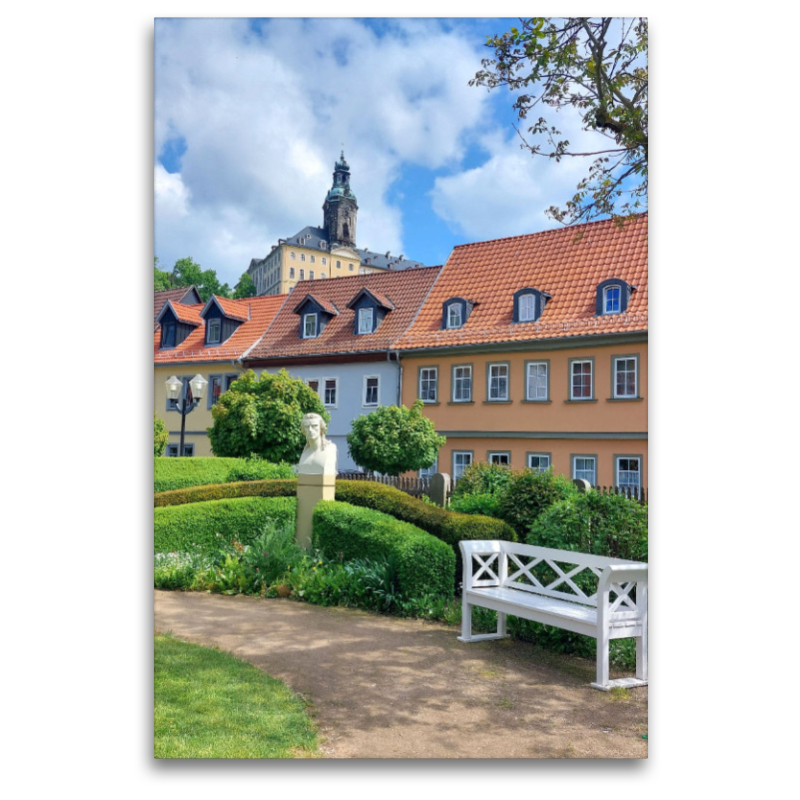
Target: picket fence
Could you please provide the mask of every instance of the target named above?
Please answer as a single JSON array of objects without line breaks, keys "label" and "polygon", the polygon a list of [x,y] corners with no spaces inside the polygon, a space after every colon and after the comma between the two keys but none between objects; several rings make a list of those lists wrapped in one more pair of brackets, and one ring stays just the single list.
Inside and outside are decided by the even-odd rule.
[{"label": "picket fence", "polygon": [[[422,494],[428,495],[430,490],[430,479],[414,477],[380,476],[364,472],[339,472],[338,479],[371,481],[394,487],[410,495],[419,498]],[[591,487],[602,494],[612,494],[623,495],[644,505],[648,502],[648,489],[638,487],[596,486]],[[452,495],[452,486],[448,494],[448,500]]]}]

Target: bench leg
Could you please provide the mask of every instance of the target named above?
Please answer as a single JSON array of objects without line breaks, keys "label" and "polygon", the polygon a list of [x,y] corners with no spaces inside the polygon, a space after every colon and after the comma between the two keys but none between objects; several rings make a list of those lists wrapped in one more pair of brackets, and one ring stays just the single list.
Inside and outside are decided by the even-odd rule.
[{"label": "bench leg", "polygon": [[641,636],[636,638],[636,678],[647,683],[648,677],[647,650],[647,633],[646,627]]},{"label": "bench leg", "polygon": [[597,648],[596,681],[592,686],[599,689],[607,690],[609,683],[609,639],[607,629],[605,629],[601,635],[597,637]]},{"label": "bench leg", "polygon": [[497,612],[497,629],[495,633],[483,634],[472,634],[472,605],[467,603],[466,599],[462,599],[462,629],[461,636],[457,637],[459,641],[466,642],[473,642],[509,638],[509,636],[506,631],[506,614],[501,612]]}]

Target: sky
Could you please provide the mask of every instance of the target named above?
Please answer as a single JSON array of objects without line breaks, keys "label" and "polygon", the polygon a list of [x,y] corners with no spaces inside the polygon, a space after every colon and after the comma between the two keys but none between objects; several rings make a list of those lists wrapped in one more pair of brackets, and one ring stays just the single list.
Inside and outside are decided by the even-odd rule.
[{"label": "sky", "polygon": [[[509,90],[468,86],[490,51],[485,37],[507,31],[517,20],[500,19],[212,19],[157,19],[155,23],[154,116],[155,253],[161,269],[170,270],[177,259],[189,256],[233,287],[253,258],[264,258],[277,240],[322,223],[322,207],[341,149],[351,167],[351,185],[359,204],[357,246],[406,257],[432,266],[445,263],[454,245],[545,230],[559,225],[546,216],[543,209],[568,200],[588,165],[581,159],[556,163],[522,150]],[[588,135],[579,131],[577,115],[562,115],[561,128],[576,146]]]}]

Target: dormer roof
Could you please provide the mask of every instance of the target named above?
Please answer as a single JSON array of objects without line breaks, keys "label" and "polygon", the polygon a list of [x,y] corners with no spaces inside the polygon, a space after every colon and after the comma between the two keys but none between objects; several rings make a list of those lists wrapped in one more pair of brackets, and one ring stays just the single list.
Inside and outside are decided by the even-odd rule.
[{"label": "dormer roof", "polygon": [[376,305],[389,310],[393,310],[395,307],[389,299],[381,293],[366,287],[362,287],[347,305],[347,308],[352,308],[355,306],[362,296],[368,296]]},{"label": "dormer roof", "polygon": [[[294,308],[292,313],[297,314],[308,301],[313,302],[324,312],[332,316],[338,316],[339,313],[335,305],[325,298],[313,293],[307,292],[302,299]],[[298,292],[295,289],[295,294]]]},{"label": "dormer roof", "polygon": [[160,324],[170,310],[174,316],[179,322],[193,326],[197,326],[202,325],[203,321],[197,306],[189,306],[167,300],[157,316],[156,321]]}]

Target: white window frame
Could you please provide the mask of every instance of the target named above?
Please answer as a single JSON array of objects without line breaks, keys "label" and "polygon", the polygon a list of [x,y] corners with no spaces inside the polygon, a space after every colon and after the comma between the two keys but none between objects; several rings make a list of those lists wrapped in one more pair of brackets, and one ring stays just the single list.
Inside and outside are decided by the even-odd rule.
[{"label": "white window frame", "polygon": [[327,259],[326,257],[322,257],[321,259],[321,263],[323,266],[327,266]]},{"label": "white window frame", "polygon": [[299,271],[299,279],[301,280],[305,280],[305,270],[301,268]]},{"label": "white window frame", "polygon": [[309,270],[309,278],[310,280],[314,280],[315,278],[315,271],[313,270]]},{"label": "white window frame", "polygon": [[[212,318],[208,320],[208,327],[207,331],[208,333],[207,344],[220,344],[222,337],[222,327],[220,318]],[[213,332],[216,332],[216,338],[211,337]]]},{"label": "white window frame", "polygon": [[316,259],[314,254],[310,255],[310,263],[316,263]]},{"label": "white window frame", "polygon": [[[169,443],[165,452],[166,457],[177,457],[180,444],[179,442],[177,443]],[[195,447],[194,443],[184,442],[184,457],[193,457]],[[174,453],[172,452],[174,448]]]},{"label": "white window frame", "polygon": [[[373,332],[374,316],[374,308],[370,306],[371,307],[365,307],[359,308],[358,334],[368,334]],[[367,323],[365,326],[365,320]]]},{"label": "white window frame", "polygon": [[[418,397],[423,400],[423,403],[438,403],[438,367],[421,367],[419,370],[419,374]],[[423,380],[433,383],[433,390],[434,398],[432,399],[424,398],[422,388]],[[433,372],[433,377],[428,376],[423,379],[423,373],[427,372]]]},{"label": "white window frame", "polygon": [[[472,402],[473,396],[473,365],[454,365],[452,373],[452,402],[457,403],[461,403]],[[457,374],[459,370],[465,370],[469,374],[460,376]],[[459,397],[457,391],[460,386],[462,395],[467,395]]]},{"label": "white window frame", "polygon": [[418,477],[421,479],[429,479],[438,472],[438,458],[431,466],[427,468],[421,468],[418,473]]},{"label": "white window frame", "polygon": [[[594,399],[594,364],[592,359],[575,359],[570,362],[569,370],[570,372],[570,400],[581,401]],[[588,396],[576,396],[575,393],[574,370],[577,365],[589,364],[589,392]]]},{"label": "white window frame", "polygon": [[[546,401],[549,397],[549,363],[546,361],[531,361],[526,363],[526,373],[525,377],[526,383],[526,400],[531,401]],[[540,396],[538,392],[541,388],[538,384],[541,377],[538,373],[535,377],[537,378],[536,395],[532,397],[531,390],[531,367],[544,367],[544,394]]]},{"label": "white window frame", "polygon": [[[453,483],[459,480],[465,469],[473,463],[473,451],[457,451],[455,449],[452,453],[453,473]],[[457,457],[466,457],[470,460],[465,464],[462,463],[460,471],[458,470]]]},{"label": "white window frame", "polygon": [[296,260],[296,255],[294,251],[290,251],[290,259],[292,260]]},{"label": "white window frame", "polygon": [[[612,382],[613,392],[612,396],[616,399],[634,399],[638,397],[638,358],[635,356],[613,356]],[[632,394],[623,394],[618,392],[618,381],[619,367],[620,363],[628,362],[633,361],[633,381],[634,385]],[[626,368],[625,373],[630,371]]]},{"label": "white window frame", "polygon": [[[321,380],[323,392],[322,397],[323,405],[326,407],[336,408],[338,401],[338,378],[325,378]],[[332,388],[333,395],[332,400],[329,400],[329,392]],[[333,387],[329,387],[329,383],[333,383]]]},{"label": "white window frame", "polygon": [[[508,363],[489,363],[487,366],[487,400],[491,402],[506,401],[510,398],[509,390],[510,380],[510,367]],[[505,394],[493,394],[493,387],[492,383],[495,378],[498,382],[497,387],[499,391],[501,377],[505,379]],[[501,368],[505,370],[505,376],[493,375],[494,368]]]},{"label": "white window frame", "polygon": [[300,260],[301,262],[305,262],[306,261],[306,257],[305,253],[301,253],[300,256]]},{"label": "white window frame", "polygon": [[290,279],[294,279],[295,277],[295,269],[294,267],[290,267],[289,273],[289,277]]},{"label": "white window frame", "polygon": [[[363,378],[362,403],[362,407],[376,407],[379,405],[380,393],[380,375],[365,375]],[[375,402],[368,402],[369,381],[375,380]]]},{"label": "white window frame", "polygon": [[462,327],[463,324],[462,319],[462,303],[454,302],[447,305],[447,329],[456,329]]},{"label": "white window frame", "polygon": [[[551,466],[551,457],[549,454],[541,453],[528,453],[526,459],[526,464],[529,469],[533,469],[540,473],[547,471]],[[544,467],[540,462],[534,466],[533,459],[546,459],[547,463]]]},{"label": "white window frame", "polygon": [[[622,286],[618,284],[613,284],[603,288],[603,315],[621,314]],[[615,291],[617,292],[616,301],[616,308],[609,309],[609,303],[614,304],[610,294]]]},{"label": "white window frame", "polygon": [[[641,491],[642,485],[642,458],[639,456],[627,456],[624,455],[615,457],[615,472],[616,486],[619,488],[635,488]],[[638,465],[636,470],[624,470],[628,473],[636,473],[638,481],[634,483],[627,482],[623,483],[620,478],[623,471],[620,462],[624,460],[629,462],[636,461]]]},{"label": "white window frame", "polygon": [[[508,451],[490,451],[487,455],[489,464],[497,464],[502,466],[506,466],[510,468],[511,456]],[[497,457],[500,457],[506,459],[505,463],[503,463],[498,460],[493,460]]]},{"label": "white window frame", "polygon": [[532,293],[528,292],[519,296],[518,301],[518,320],[521,322],[534,321],[536,314],[536,296]]},{"label": "white window frame", "polygon": [[[308,339],[317,338],[319,325],[318,313],[314,312],[310,312],[303,314],[303,338]],[[309,332],[309,320],[313,320],[313,331]]]},{"label": "white window frame", "polygon": [[[572,479],[582,478],[586,480],[593,486],[597,485],[597,457],[592,455],[572,455]],[[592,462],[591,472],[587,467],[585,463],[579,471],[578,466],[578,460],[585,462]],[[591,479],[585,475],[591,474]],[[582,472],[579,476],[578,472]]]},{"label": "white window frame", "polygon": [[312,379],[306,379],[306,385],[320,397],[320,392],[319,388],[320,384],[320,379],[316,378]]}]

